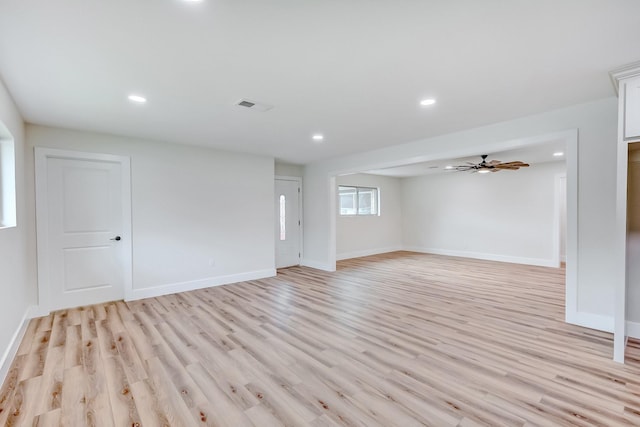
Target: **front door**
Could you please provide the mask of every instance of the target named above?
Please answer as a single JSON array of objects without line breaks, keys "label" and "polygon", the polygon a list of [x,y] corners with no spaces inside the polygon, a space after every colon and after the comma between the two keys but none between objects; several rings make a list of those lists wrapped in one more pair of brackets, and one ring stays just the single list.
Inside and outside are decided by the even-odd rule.
[{"label": "front door", "polygon": [[125,276],[130,258],[130,234],[127,230],[127,211],[129,207],[123,189],[123,183],[128,183],[129,166],[128,159],[116,156],[87,154],[83,156],[78,154],[66,155],[55,150],[42,150],[37,153],[37,200],[39,272],[39,284],[44,287],[42,295],[47,308],[53,310],[93,304],[122,299],[125,294]]},{"label": "front door", "polygon": [[300,214],[300,183],[298,180],[276,179],[275,184],[275,212],[276,268],[280,268],[292,266],[300,264],[300,231],[301,227]]}]

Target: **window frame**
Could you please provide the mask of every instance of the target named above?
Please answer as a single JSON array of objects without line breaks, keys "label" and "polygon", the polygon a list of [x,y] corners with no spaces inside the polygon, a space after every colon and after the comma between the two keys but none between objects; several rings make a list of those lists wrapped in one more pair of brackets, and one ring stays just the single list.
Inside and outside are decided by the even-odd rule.
[{"label": "window frame", "polygon": [[[381,215],[380,196],[380,188],[378,187],[347,185],[338,185],[338,215],[344,217],[373,217]],[[375,213],[361,213],[359,204],[360,202],[360,192],[364,190],[367,192],[373,191],[375,202]],[[342,198],[341,189],[355,189],[355,194],[353,198],[354,202],[354,207],[352,209],[355,213],[344,213],[342,212],[348,208],[343,209],[342,204]]]},{"label": "window frame", "polygon": [[0,124],[0,230],[4,229],[17,227],[16,181],[15,164],[16,160],[15,155],[15,142],[13,138],[1,121]]}]

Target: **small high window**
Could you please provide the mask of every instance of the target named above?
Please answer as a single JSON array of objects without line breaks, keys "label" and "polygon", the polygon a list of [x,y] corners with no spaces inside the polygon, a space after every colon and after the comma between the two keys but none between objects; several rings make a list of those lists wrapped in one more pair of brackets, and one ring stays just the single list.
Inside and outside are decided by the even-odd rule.
[{"label": "small high window", "polygon": [[285,195],[280,195],[279,200],[279,206],[280,210],[279,214],[280,232],[280,240],[282,241],[286,240],[286,199]]},{"label": "small high window", "polygon": [[339,186],[339,195],[340,215],[346,216],[357,215],[379,215],[379,189],[370,187],[343,186]]},{"label": "small high window", "polygon": [[14,140],[2,123],[0,123],[0,228],[12,227],[16,226],[16,198],[15,175],[15,155]]}]

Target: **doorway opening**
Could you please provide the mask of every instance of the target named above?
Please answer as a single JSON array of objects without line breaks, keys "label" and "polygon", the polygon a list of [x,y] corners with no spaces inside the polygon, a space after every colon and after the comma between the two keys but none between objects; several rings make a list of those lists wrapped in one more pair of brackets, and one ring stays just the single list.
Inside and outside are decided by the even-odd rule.
[{"label": "doorway opening", "polygon": [[[402,174],[419,169],[427,175],[433,172],[433,166],[440,168],[439,173],[450,173],[441,169],[456,165],[447,163],[456,159],[477,163],[471,159],[482,154],[496,155],[496,159],[507,162],[517,160],[528,161],[532,157],[516,157],[549,148],[549,157],[556,153],[564,159],[563,168],[548,164],[547,185],[543,191],[533,189],[541,197],[545,197],[549,204],[548,210],[537,212],[537,199],[523,199],[519,206],[529,220],[521,229],[523,233],[537,233],[541,232],[532,221],[541,216],[545,217],[543,249],[541,256],[529,251],[529,247],[523,247],[520,254],[499,251],[519,242],[508,242],[509,238],[513,239],[513,234],[490,242],[495,247],[480,249],[482,244],[491,238],[491,227],[501,226],[497,222],[511,221],[511,226],[516,227],[508,201],[503,201],[500,211],[492,210],[492,200],[505,196],[502,192],[489,191],[483,194],[477,180],[473,181],[466,178],[486,178],[498,181],[507,176],[501,184],[503,189],[508,189],[511,194],[524,193],[526,189],[516,184],[526,173],[508,171],[482,176],[458,176],[458,180],[466,179],[464,186],[475,186],[476,191],[467,191],[466,198],[459,198],[448,204],[442,193],[447,193],[444,186],[434,185],[427,193],[419,192],[419,185],[403,185],[401,205],[402,211],[402,248],[406,250],[461,256],[554,267],[560,266],[563,258],[561,233],[566,230],[566,242],[564,246],[566,267],[565,284],[565,320],[569,323],[590,327],[591,319],[583,318],[577,309],[577,245],[578,229],[577,206],[577,177],[578,138],[576,129],[562,132],[512,140],[448,151],[444,149],[432,154],[379,164],[364,164],[356,168],[329,172],[329,196],[332,206],[329,215],[330,244],[329,249],[329,267],[335,268],[336,252],[341,236],[337,235],[338,215],[338,184],[346,177],[357,174],[397,176],[415,183],[421,179]],[[466,208],[467,214],[482,210],[493,224],[470,226],[456,238],[441,233],[442,224],[426,221],[419,217],[436,209],[442,210],[439,218],[449,223]],[[560,212],[562,204],[558,187],[563,182],[556,175],[564,175],[566,215],[566,227],[563,231]],[[384,216],[386,195],[381,191],[381,211]],[[418,230],[410,227],[410,223],[420,223],[423,228]],[[459,209],[456,213],[452,206],[457,204]],[[466,219],[473,220],[473,215],[468,215]],[[534,180],[525,185],[535,185]]]}]

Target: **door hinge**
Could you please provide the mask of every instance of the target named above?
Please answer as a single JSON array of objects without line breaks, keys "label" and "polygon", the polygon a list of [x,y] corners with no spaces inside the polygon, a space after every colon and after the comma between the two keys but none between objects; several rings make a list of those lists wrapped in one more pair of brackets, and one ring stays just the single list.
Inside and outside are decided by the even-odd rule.
[{"label": "door hinge", "polygon": [[298,254],[299,258],[301,257],[301,253],[299,251],[299,256]]},{"label": "door hinge", "polygon": [[301,191],[300,187],[299,189],[298,187],[298,193],[302,192]]},{"label": "door hinge", "polygon": [[301,225],[301,221],[299,219],[298,223],[299,227]]}]

